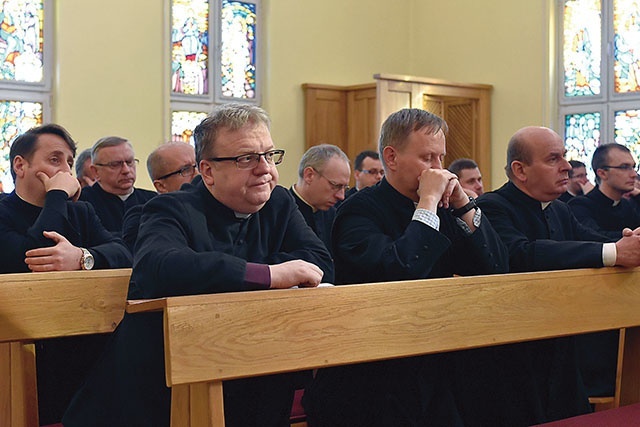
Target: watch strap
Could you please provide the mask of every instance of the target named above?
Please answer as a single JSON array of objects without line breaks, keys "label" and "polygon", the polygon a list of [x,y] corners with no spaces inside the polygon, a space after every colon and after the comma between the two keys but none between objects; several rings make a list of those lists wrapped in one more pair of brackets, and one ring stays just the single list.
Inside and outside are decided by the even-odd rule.
[{"label": "watch strap", "polygon": [[449,211],[452,215],[459,218],[468,212],[472,209],[477,209],[477,205],[475,199],[471,197],[469,197],[469,202],[465,205],[459,208],[451,208]]}]

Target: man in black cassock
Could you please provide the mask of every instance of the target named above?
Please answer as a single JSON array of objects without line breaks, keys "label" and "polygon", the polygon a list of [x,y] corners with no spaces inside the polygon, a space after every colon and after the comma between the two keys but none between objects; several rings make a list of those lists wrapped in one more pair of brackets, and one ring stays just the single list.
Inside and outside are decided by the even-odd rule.
[{"label": "man in black cassock", "polygon": [[152,198],[156,196],[156,192],[134,187],[136,178],[138,159],[136,159],[132,144],[126,139],[115,136],[100,138],[92,147],[92,163],[90,167],[97,178],[95,183],[82,189],[80,200],[86,201],[92,204],[96,212],[106,229],[118,237],[122,237],[123,220],[125,213],[132,207],[143,204]]},{"label": "man in black cassock", "polygon": [[[333,253],[336,266],[336,284],[345,284],[447,277],[457,274],[461,275],[502,273],[507,271],[507,250],[473,200],[466,195],[454,174],[442,168],[445,146],[446,123],[439,117],[420,109],[405,109],[392,114],[382,126],[379,148],[386,176],[375,186],[362,189],[344,201],[338,210],[332,234]],[[321,369],[305,394],[304,401],[310,426],[395,426],[462,425],[453,395],[453,374],[456,368],[452,356],[445,354]]]},{"label": "man in black cassock", "polygon": [[[58,125],[49,124],[29,130],[14,141],[10,149],[10,161],[16,189],[0,202],[0,234],[4,243],[0,246],[0,273],[13,273],[80,270],[131,267],[131,256],[121,240],[113,236],[103,227],[90,204],[82,202],[75,202],[80,192],[80,184],[71,173],[76,150],[75,143],[67,131]],[[43,340],[36,342],[37,371],[40,424],[50,424],[59,422],[65,409],[74,393],[80,386],[91,365],[98,359],[108,336],[104,335]]]},{"label": "man in black cassock", "polygon": [[[508,144],[506,170],[509,182],[497,190],[483,195],[478,202],[509,250],[511,272],[522,272],[621,265],[626,266],[638,266],[640,261],[640,237],[628,229],[622,234],[626,236],[614,242],[579,223],[571,212],[568,205],[556,200],[567,188],[571,166],[564,157],[566,151],[561,137],[551,129],[531,126],[518,130]],[[518,378],[516,373],[531,371],[534,381],[530,383],[521,380],[521,387],[529,388],[528,398],[536,408],[527,420],[530,424],[544,422],[589,412],[588,398],[581,374],[578,369],[580,355],[576,354],[574,337],[519,344],[522,351],[531,355],[527,365],[504,364],[512,369],[514,378]]]},{"label": "man in black cassock", "polygon": [[[197,157],[202,180],[175,192],[160,195],[144,205],[135,252],[135,260],[129,294],[129,298],[146,298],[319,285],[320,281],[333,282],[333,267],[328,250],[306,224],[288,190],[277,185],[278,173],[276,167],[283,159],[284,151],[275,148],[269,132],[269,119],[262,109],[249,105],[227,104],[218,108],[195,129]],[[74,399],[63,420],[65,427],[129,425],[157,427],[169,425],[170,391],[165,384],[161,313],[125,315],[101,364]],[[288,426],[295,384],[295,373],[224,382],[225,419],[228,426]]]}]

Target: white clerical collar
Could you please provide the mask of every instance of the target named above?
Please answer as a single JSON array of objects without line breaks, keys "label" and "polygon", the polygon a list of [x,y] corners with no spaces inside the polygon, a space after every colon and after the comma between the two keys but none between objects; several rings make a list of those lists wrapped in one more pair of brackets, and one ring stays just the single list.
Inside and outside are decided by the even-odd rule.
[{"label": "white clerical collar", "polygon": [[318,210],[317,209],[304,199],[297,190],[295,184],[291,187],[293,191],[305,204],[306,204],[311,208],[313,213],[314,213]]},{"label": "white clerical collar", "polygon": [[551,204],[551,201],[547,201],[549,202],[539,202],[541,203],[541,207],[543,211]]},{"label": "white clerical collar", "polygon": [[237,219],[247,219],[252,215],[251,213],[247,214],[236,212],[234,210],[234,214]]}]

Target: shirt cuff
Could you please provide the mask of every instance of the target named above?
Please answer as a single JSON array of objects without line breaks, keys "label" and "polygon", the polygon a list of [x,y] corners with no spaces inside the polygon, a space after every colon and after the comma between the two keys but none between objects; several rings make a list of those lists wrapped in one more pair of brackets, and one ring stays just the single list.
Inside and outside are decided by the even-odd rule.
[{"label": "shirt cuff", "polygon": [[436,213],[426,209],[417,208],[414,213],[412,219],[413,220],[420,222],[438,231],[439,231],[440,220]]},{"label": "shirt cuff", "polygon": [[[454,217],[459,227],[464,231],[466,235],[471,235],[473,232],[469,226],[465,221],[458,217]],[[481,210],[478,208],[476,208],[475,211],[472,221],[473,225],[477,228],[480,227],[481,219]]]},{"label": "shirt cuff", "polygon": [[270,270],[268,265],[264,264],[253,263],[247,262],[244,282],[251,289],[270,289]]},{"label": "shirt cuff", "polygon": [[604,243],[603,246],[602,254],[603,266],[608,267],[614,266],[617,258],[617,252],[616,248],[615,243]]}]

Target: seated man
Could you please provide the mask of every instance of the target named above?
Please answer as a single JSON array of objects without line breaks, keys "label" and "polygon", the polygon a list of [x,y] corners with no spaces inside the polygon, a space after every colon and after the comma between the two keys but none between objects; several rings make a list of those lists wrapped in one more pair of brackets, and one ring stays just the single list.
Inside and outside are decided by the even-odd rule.
[{"label": "seated man", "polygon": [[474,198],[484,194],[484,189],[482,179],[482,175],[475,161],[471,159],[463,158],[454,160],[449,166],[448,170],[457,176],[463,189],[467,190],[467,194]]},{"label": "seated man", "polygon": [[[58,125],[48,124],[30,130],[15,139],[10,148],[11,171],[16,189],[0,202],[0,233],[3,242],[0,246],[0,273],[13,273],[80,270],[131,267],[131,255],[120,240],[114,237],[102,226],[91,205],[83,202],[75,202],[80,192],[80,184],[71,173],[76,149],[75,143],[67,131]],[[40,422],[46,424],[59,422],[66,407],[75,391],[80,387],[89,368],[97,360],[108,336],[90,336],[36,341],[37,373]]]},{"label": "seated man", "polygon": [[370,150],[366,150],[359,153],[356,157],[354,163],[354,174],[355,186],[347,191],[345,195],[345,199],[362,189],[377,184],[384,177],[384,170],[378,153]]},{"label": "seated man", "polygon": [[348,157],[339,147],[327,144],[321,144],[308,149],[301,158],[298,169],[298,182],[292,186],[290,190],[306,222],[329,249],[331,229],[336,211],[335,204],[344,199],[350,176],[350,169]]},{"label": "seated man", "polygon": [[[194,148],[189,144],[181,142],[169,142],[159,146],[147,157],[147,170],[155,188],[161,194],[179,190],[182,185],[190,182],[195,176],[199,175],[196,164]],[[143,204],[139,204],[127,210],[123,219],[122,238],[133,253],[138,230]]]},{"label": "seated man", "polygon": [[91,158],[91,149],[89,148],[84,150],[77,156],[75,168],[76,172],[76,177],[80,183],[82,188],[93,185],[96,180],[96,176],[95,172],[90,167],[92,163]]},{"label": "seated man", "polygon": [[600,145],[594,152],[592,159],[592,167],[596,175],[597,187],[585,195],[573,198],[568,202],[571,209],[578,220],[584,225],[596,231],[613,239],[618,239],[622,237],[622,229],[627,228],[635,229],[640,226],[640,212],[638,204],[623,197],[627,193],[635,189],[636,173],[636,163],[629,149],[623,145],[612,143]]},{"label": "seated man", "polygon": [[131,143],[126,139],[112,136],[99,139],[92,147],[92,162],[91,169],[96,175],[97,182],[89,187],[84,187],[79,198],[92,204],[105,227],[111,232],[118,237],[122,236],[123,219],[125,212],[133,206],[144,203],[154,197],[156,193],[151,191],[135,188],[137,158],[136,160]]},{"label": "seated man", "polygon": [[[509,249],[511,272],[522,272],[580,268],[594,268],[617,265],[624,266],[640,266],[640,236],[626,230],[623,237],[616,242],[607,243],[610,239],[580,224],[572,214],[568,205],[555,200],[567,190],[569,165],[564,156],[566,151],[561,137],[551,129],[531,126],[521,129],[514,134],[508,144],[506,170],[509,182],[494,192],[486,193],[477,201]],[[531,352],[532,370],[539,375],[529,394],[539,400],[539,408],[530,424],[573,416],[589,411],[587,395],[578,366],[574,339],[565,338],[521,344],[523,351]],[[513,366],[514,372],[523,368]]]},{"label": "seated man", "polygon": [[585,164],[583,162],[576,160],[568,160],[571,167],[568,173],[569,179],[566,192],[561,195],[558,199],[566,203],[575,197],[589,193],[594,187],[594,185],[588,181]]},{"label": "seated man", "polygon": [[[385,176],[379,184],[360,191],[344,201],[337,213],[332,238],[337,284],[345,284],[447,277],[456,274],[465,275],[502,273],[507,271],[507,253],[498,236],[472,200],[465,193],[455,175],[441,167],[445,149],[446,122],[439,117],[420,109],[404,109],[390,115],[382,125],[379,145]],[[310,426],[390,426],[457,425],[461,422],[452,392],[452,380],[456,373],[455,360],[449,355],[434,355],[324,369],[320,370],[305,394],[304,402]]]},{"label": "seated man", "polygon": [[[328,251],[306,224],[287,189],[277,186],[278,172],[276,167],[283,159],[284,151],[275,148],[269,132],[269,118],[262,109],[247,104],[226,104],[219,107],[195,129],[196,149],[202,181],[179,191],[160,195],[147,203],[143,209],[129,294],[130,298],[146,298],[308,286],[316,286],[322,281],[333,282],[333,265]],[[84,426],[169,426],[170,390],[165,384],[161,313],[125,315],[101,364],[74,399],[63,420],[65,427]],[[225,417],[228,426],[288,426],[295,384],[295,373],[224,382]]]}]

